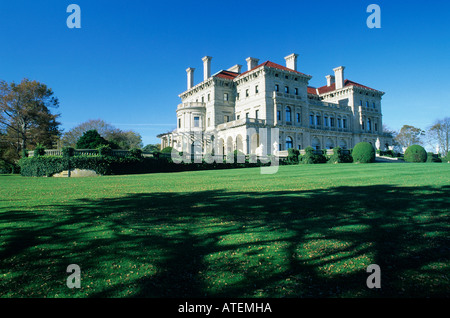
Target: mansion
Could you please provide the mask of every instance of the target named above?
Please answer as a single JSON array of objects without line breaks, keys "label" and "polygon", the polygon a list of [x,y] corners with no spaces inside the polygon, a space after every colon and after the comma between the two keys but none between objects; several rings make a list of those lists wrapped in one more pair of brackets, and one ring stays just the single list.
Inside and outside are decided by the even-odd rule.
[{"label": "mansion", "polygon": [[[170,146],[177,150],[192,154],[220,154],[225,155],[235,150],[239,150],[245,154],[271,154],[286,155],[289,148],[302,149],[311,146],[316,150],[333,148],[337,146],[346,149],[354,147],[358,142],[367,141],[377,148],[385,148],[392,141],[382,131],[381,99],[385,93],[344,78],[344,66],[336,67],[333,74],[326,76],[326,84],[320,87],[310,87],[309,82],[312,76],[297,71],[297,53],[285,57],[285,66],[269,61],[260,64],[258,59],[250,57],[246,59],[248,70],[241,72],[242,65],[238,64],[211,75],[211,57],[207,56],[203,58],[203,81],[194,85],[194,68],[187,68],[187,90],[179,95],[181,102],[177,107],[177,128],[172,132],[159,135],[161,139],[161,149]],[[271,138],[270,142],[263,143],[267,138]]]}]

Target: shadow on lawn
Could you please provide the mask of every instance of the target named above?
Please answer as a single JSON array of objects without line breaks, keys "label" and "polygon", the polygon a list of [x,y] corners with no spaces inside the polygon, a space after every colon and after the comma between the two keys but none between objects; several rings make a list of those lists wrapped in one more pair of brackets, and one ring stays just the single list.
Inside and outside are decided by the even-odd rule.
[{"label": "shadow on lawn", "polygon": [[[4,225],[31,222],[29,226],[20,230],[9,229],[9,236],[0,252],[1,265],[16,271],[27,258],[33,259],[10,283],[27,296],[25,271],[40,274],[29,279],[53,279],[64,275],[66,266],[71,263],[79,264],[84,271],[83,290],[90,280],[104,287],[86,295],[93,297],[114,297],[128,289],[132,297],[406,297],[418,297],[449,296],[448,289],[449,238],[448,233],[450,187],[419,187],[405,188],[386,185],[361,187],[340,187],[307,191],[243,192],[208,191],[189,193],[140,193],[112,199],[86,200],[49,207],[39,207],[40,211],[52,210],[51,214],[14,211],[0,214],[0,222]],[[367,266],[374,263],[381,267],[381,290],[366,288]],[[134,274],[151,262],[155,271],[150,275],[127,279],[125,274],[133,271],[132,267],[124,269],[124,264],[136,264]],[[104,282],[112,278],[115,283],[110,286]]]}]

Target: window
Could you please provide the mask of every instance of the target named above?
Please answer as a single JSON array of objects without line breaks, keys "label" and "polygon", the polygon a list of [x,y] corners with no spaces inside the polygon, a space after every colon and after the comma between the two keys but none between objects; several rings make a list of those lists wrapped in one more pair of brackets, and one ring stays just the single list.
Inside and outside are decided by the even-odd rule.
[{"label": "window", "polygon": [[178,128],[181,128],[181,118],[179,118],[178,121]]},{"label": "window", "polygon": [[199,127],[200,125],[200,117],[196,116],[194,118],[194,127]]},{"label": "window", "polygon": [[330,118],[330,127],[335,127],[335,118],[331,117]]},{"label": "window", "polygon": [[250,90],[246,89],[246,97],[250,96],[249,95],[249,91]]},{"label": "window", "polygon": [[299,113],[296,114],[296,119],[297,123],[300,123],[301,121],[301,114]]},{"label": "window", "polygon": [[224,122],[226,123],[230,121],[230,119],[228,115],[224,115]]},{"label": "window", "polygon": [[372,105],[374,109],[376,108],[375,103],[374,101],[372,104]]},{"label": "window", "polygon": [[287,86],[285,86],[285,93],[289,93],[289,87]]},{"label": "window", "polygon": [[347,122],[346,118],[343,118],[342,121],[343,128],[346,129],[347,127]]},{"label": "window", "polygon": [[366,102],[366,106],[368,109],[369,105],[369,102],[367,100]]},{"label": "window", "polygon": [[277,83],[275,86],[275,91],[278,92],[279,90],[279,86]]},{"label": "window", "polygon": [[293,148],[293,140],[292,138],[288,136],[286,139],[286,150],[287,150],[291,148]]},{"label": "window", "polygon": [[210,118],[208,118],[208,126],[210,126],[211,125],[210,120]]},{"label": "window", "polygon": [[288,79],[288,76],[286,74],[285,79]]},{"label": "window", "polygon": [[378,131],[378,125],[376,122],[374,125],[375,129],[375,131]]},{"label": "window", "polygon": [[256,120],[257,119],[259,118],[259,110],[256,110],[255,113]]},{"label": "window", "polygon": [[249,118],[249,113],[247,111],[246,116],[246,118]]},{"label": "window", "polygon": [[207,101],[210,101],[210,94],[208,94],[207,97]]},{"label": "window", "polygon": [[279,76],[277,72],[275,75],[275,77],[278,77]]},{"label": "window", "polygon": [[371,119],[368,119],[367,122],[367,128],[370,132],[372,130]]},{"label": "window", "polygon": [[228,97],[228,93],[224,93],[224,101],[228,101],[229,95]]},{"label": "window", "polygon": [[341,128],[342,127],[341,122],[341,118],[338,118],[337,122],[338,124],[338,128]]},{"label": "window", "polygon": [[236,96],[237,100],[239,100],[240,93],[238,92]]},{"label": "window", "polygon": [[237,115],[237,120],[241,119],[240,118],[240,115]]},{"label": "window", "polygon": [[360,106],[363,106],[363,102],[364,101],[360,100]]},{"label": "window", "polygon": [[287,122],[291,122],[291,109],[288,105],[286,108],[286,120]]},{"label": "window", "polygon": [[318,115],[316,115],[316,125],[321,125],[320,116]]},{"label": "window", "polygon": [[314,116],[312,115],[309,116],[309,121],[310,125],[314,125]]},{"label": "window", "polygon": [[298,88],[295,88],[294,91],[295,95],[298,95]]},{"label": "window", "polygon": [[277,113],[277,120],[281,121],[281,111],[278,110]]},{"label": "window", "polygon": [[325,116],[324,119],[324,126],[327,127],[328,125],[328,117]]},{"label": "window", "polygon": [[256,85],[255,88],[255,93],[256,95],[259,91],[258,90],[258,85]]},{"label": "window", "polygon": [[204,103],[204,96],[202,96],[201,101],[202,99],[202,103]]}]

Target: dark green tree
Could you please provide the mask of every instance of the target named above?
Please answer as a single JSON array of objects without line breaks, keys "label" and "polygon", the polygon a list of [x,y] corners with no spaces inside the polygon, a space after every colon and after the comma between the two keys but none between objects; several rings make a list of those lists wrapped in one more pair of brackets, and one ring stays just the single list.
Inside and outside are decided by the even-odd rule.
[{"label": "dark green tree", "polygon": [[95,130],[87,130],[78,140],[76,146],[77,149],[96,149],[100,146],[105,145],[109,145],[109,142],[104,138]]}]

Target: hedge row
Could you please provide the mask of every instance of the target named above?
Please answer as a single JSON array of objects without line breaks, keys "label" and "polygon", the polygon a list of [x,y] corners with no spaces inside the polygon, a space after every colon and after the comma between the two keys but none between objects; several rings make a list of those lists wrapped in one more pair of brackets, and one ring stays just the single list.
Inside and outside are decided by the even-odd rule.
[{"label": "hedge row", "polygon": [[175,163],[169,158],[153,158],[123,157],[97,156],[77,156],[73,157],[51,156],[38,156],[19,159],[19,164],[22,176],[33,176],[37,177],[50,176],[68,169],[83,169],[92,170],[101,175],[111,175],[136,174],[162,172],[173,172],[198,170],[221,169],[253,167],[269,165],[271,163],[264,163],[259,160],[252,162],[238,163],[237,162],[231,163],[222,162],[218,163],[208,163],[204,161],[200,163]]}]

